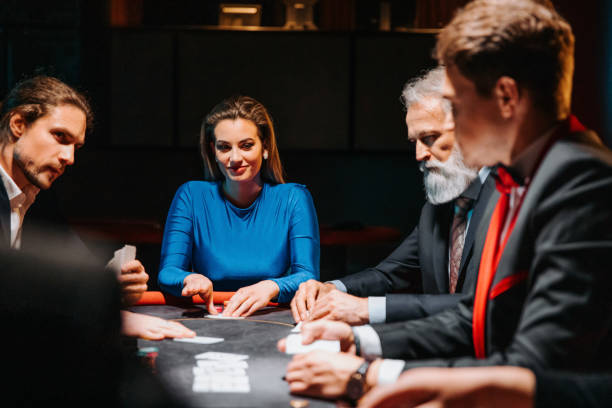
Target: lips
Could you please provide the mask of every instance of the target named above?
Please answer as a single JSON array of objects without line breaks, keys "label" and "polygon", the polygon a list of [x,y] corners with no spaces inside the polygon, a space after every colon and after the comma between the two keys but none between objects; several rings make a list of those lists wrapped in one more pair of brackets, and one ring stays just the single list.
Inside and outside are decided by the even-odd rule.
[{"label": "lips", "polygon": [[54,177],[57,178],[59,177],[63,174],[64,170],[63,168],[58,169],[58,168],[53,167],[49,166],[47,169],[51,172]]},{"label": "lips", "polygon": [[228,167],[228,171],[232,172],[233,173],[241,173],[245,171],[248,166],[241,166],[237,167]]}]

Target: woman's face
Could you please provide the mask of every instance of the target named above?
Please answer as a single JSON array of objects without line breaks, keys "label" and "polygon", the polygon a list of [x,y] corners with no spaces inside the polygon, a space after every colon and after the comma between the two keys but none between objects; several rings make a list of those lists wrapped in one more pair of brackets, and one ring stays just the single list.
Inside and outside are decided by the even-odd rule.
[{"label": "woman's face", "polygon": [[213,148],[218,166],[227,181],[232,182],[249,182],[254,180],[259,181],[259,175],[262,164],[263,145],[258,135],[257,128],[253,122],[239,118],[235,120],[226,119],[219,122],[214,129],[215,141]]}]

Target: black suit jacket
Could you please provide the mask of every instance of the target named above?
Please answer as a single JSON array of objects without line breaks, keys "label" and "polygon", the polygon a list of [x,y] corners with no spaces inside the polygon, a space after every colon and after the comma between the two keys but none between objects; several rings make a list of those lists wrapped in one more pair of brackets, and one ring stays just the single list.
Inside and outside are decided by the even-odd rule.
[{"label": "black suit jacket", "polygon": [[[582,370],[612,367],[612,274],[609,257],[612,252],[612,154],[592,132],[570,132],[569,125],[564,123],[561,138],[550,148],[533,177],[513,229],[500,260],[487,306],[485,341],[487,358],[478,360],[474,357],[472,329],[472,311],[473,295],[463,300],[455,307],[437,315],[415,321],[373,326],[380,337],[384,357],[409,359],[405,368],[428,365],[438,366],[517,365],[536,369]],[[477,237],[484,242],[486,231],[484,224]]]},{"label": "black suit jacket", "polygon": [[548,372],[544,373],[536,373],[536,386],[534,402],[534,408],[600,408],[609,407],[612,403],[612,373],[600,374],[589,374],[587,375]]},{"label": "black suit jacket", "polygon": [[[490,199],[496,201],[498,196],[493,179],[489,175],[482,186],[478,176],[464,194],[475,200],[472,214],[466,236],[455,295],[449,293],[448,262],[450,229],[453,218],[454,202],[438,205],[427,203],[423,207],[418,225],[404,241],[384,260],[376,266],[340,279],[347,289],[348,293],[358,296],[386,296],[386,310],[387,322],[415,319],[431,315],[453,306],[466,294],[471,293],[475,286],[482,246],[474,246],[476,232],[480,223],[487,224],[491,214],[486,208]],[[407,292],[420,292],[420,294],[394,293],[388,292]]]},{"label": "black suit jacket", "polygon": [[[57,200],[52,190],[39,191],[35,200],[27,211],[22,226],[21,249],[43,252],[52,247],[51,241],[56,242],[66,249],[66,253],[87,257],[91,257],[92,253],[70,226],[57,207]],[[10,248],[10,203],[3,183],[0,180],[0,250]]]}]

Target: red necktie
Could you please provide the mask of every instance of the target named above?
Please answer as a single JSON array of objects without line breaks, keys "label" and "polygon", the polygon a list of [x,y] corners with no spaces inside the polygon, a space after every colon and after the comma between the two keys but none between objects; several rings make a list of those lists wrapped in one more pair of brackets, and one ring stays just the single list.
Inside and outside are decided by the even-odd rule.
[{"label": "red necktie", "polygon": [[485,331],[486,309],[490,288],[494,278],[498,263],[507,240],[514,226],[515,217],[509,227],[503,243],[500,245],[500,237],[508,214],[510,195],[511,189],[519,186],[504,168],[500,167],[497,170],[496,187],[501,194],[493,213],[487,233],[480,264],[473,309],[473,339],[475,354],[477,358],[481,359],[486,357],[485,350]]}]

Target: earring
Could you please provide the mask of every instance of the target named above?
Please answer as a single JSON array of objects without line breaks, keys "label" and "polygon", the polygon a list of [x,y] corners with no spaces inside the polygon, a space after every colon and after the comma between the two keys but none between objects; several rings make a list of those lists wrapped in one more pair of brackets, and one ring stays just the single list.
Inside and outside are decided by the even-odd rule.
[{"label": "earring", "polygon": [[263,159],[266,160],[268,159],[268,151],[264,151],[263,154]]}]

